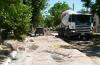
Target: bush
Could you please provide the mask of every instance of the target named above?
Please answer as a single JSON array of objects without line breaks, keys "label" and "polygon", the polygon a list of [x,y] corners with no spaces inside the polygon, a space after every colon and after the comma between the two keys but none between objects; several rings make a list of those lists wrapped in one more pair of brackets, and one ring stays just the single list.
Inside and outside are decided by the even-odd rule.
[{"label": "bush", "polygon": [[20,2],[18,3],[19,2],[15,3],[10,3],[9,6],[6,6],[2,8],[4,9],[0,10],[0,24],[1,22],[0,26],[1,28],[6,30],[6,32],[9,32],[13,30],[14,36],[15,38],[19,38],[20,36],[21,35],[26,34],[30,27],[30,23],[32,15],[31,11],[31,9],[32,11],[31,6],[26,5]]}]

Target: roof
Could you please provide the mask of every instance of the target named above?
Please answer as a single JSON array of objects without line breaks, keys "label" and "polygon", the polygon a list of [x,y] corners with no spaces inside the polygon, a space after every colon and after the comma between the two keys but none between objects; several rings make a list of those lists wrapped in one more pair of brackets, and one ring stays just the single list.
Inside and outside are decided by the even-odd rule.
[{"label": "roof", "polygon": [[79,13],[71,10],[67,10],[62,13],[63,14],[65,13],[70,14],[81,15],[93,15],[89,13]]}]

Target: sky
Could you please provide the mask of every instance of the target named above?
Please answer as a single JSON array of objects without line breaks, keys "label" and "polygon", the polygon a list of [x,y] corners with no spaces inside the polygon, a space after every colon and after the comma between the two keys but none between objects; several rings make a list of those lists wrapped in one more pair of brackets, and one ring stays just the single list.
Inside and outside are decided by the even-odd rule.
[{"label": "sky", "polygon": [[[55,3],[60,2],[66,2],[69,6],[71,9],[73,7],[73,3],[74,3],[75,9],[75,11],[80,11],[83,7],[82,8],[83,4],[82,6],[83,2],[82,4],[81,0],[49,0],[48,5],[49,3],[48,9],[54,5]],[[96,0],[92,0],[94,1]]]}]

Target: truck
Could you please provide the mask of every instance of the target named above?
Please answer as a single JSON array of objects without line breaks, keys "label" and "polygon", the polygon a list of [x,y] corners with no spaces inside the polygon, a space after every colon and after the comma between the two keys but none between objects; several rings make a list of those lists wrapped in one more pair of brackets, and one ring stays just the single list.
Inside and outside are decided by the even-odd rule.
[{"label": "truck", "polygon": [[66,11],[64,11],[61,16],[61,22],[58,26],[58,35],[61,37],[69,39],[71,38],[86,39],[87,39],[87,40],[91,38],[91,35],[93,31],[93,18],[92,14],[88,13],[79,13],[74,11],[68,10]]}]

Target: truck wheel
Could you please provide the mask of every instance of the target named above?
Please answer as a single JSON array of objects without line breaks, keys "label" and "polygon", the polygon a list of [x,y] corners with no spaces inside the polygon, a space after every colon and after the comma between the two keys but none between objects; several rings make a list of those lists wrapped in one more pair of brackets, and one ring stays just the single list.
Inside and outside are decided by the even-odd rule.
[{"label": "truck wheel", "polygon": [[90,40],[91,38],[91,36],[86,36],[86,40]]},{"label": "truck wheel", "polygon": [[80,36],[79,40],[85,40],[87,38],[85,36],[81,35]]}]

